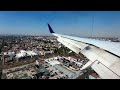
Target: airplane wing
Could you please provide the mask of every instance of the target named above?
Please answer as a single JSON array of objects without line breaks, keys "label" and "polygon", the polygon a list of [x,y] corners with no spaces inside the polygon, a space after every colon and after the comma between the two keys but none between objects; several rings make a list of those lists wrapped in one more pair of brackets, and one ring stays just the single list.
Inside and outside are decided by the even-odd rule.
[{"label": "airplane wing", "polygon": [[87,68],[90,67],[102,78],[105,79],[120,79],[120,43],[118,42],[103,41],[99,40],[92,39],[86,38],[82,38],[71,36],[59,34],[55,33],[49,24],[48,23],[48,27],[50,32],[51,33],[57,37],[57,40],[65,46],[72,50],[73,51],[78,54],[81,53],[89,59],[89,61],[80,69],[83,70]]}]

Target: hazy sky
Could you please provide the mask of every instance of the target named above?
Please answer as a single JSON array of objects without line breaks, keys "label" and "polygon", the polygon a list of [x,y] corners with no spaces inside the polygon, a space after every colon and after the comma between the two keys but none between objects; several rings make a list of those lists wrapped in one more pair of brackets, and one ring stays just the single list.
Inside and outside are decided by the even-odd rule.
[{"label": "hazy sky", "polygon": [[[55,32],[63,34],[73,35],[82,36],[90,36],[92,33],[92,36],[101,36],[120,37],[120,11],[0,11],[0,34],[13,34],[32,35],[50,35],[48,30],[47,23],[49,23]],[[92,29],[92,25],[93,15],[94,17],[93,32]]]}]

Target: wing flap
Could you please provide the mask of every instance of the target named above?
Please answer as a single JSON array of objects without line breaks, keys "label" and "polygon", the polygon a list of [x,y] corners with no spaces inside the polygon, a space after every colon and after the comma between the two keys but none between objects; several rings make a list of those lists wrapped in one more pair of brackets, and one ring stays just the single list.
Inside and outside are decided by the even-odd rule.
[{"label": "wing flap", "polygon": [[91,67],[99,74],[99,76],[103,79],[120,79],[120,76],[118,75],[114,72],[108,68],[98,61],[95,61],[94,64],[93,63]]},{"label": "wing flap", "polygon": [[94,63],[92,61],[88,61],[80,70],[83,70],[88,68],[92,66],[91,65]]}]

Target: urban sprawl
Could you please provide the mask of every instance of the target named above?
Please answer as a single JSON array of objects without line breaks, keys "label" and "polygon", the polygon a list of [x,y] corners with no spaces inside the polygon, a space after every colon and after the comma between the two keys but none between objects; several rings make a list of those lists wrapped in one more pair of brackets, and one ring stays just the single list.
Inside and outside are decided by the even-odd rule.
[{"label": "urban sprawl", "polygon": [[[0,39],[0,78],[3,79],[92,79],[100,79],[100,77],[90,68],[89,68],[86,70],[81,71],[80,68],[88,62],[88,59],[84,56],[81,54],[78,55],[74,53],[74,52],[67,48],[57,41],[56,37],[50,36],[26,36],[1,36]],[[114,40],[112,39],[108,41],[120,41],[120,39],[118,39]]]}]

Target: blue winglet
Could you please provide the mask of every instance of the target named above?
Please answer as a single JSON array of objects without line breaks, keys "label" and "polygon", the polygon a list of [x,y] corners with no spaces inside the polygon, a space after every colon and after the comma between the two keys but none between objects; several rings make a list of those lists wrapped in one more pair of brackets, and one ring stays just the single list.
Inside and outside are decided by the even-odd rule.
[{"label": "blue winglet", "polygon": [[49,24],[48,25],[48,26],[50,33],[55,33]]}]

